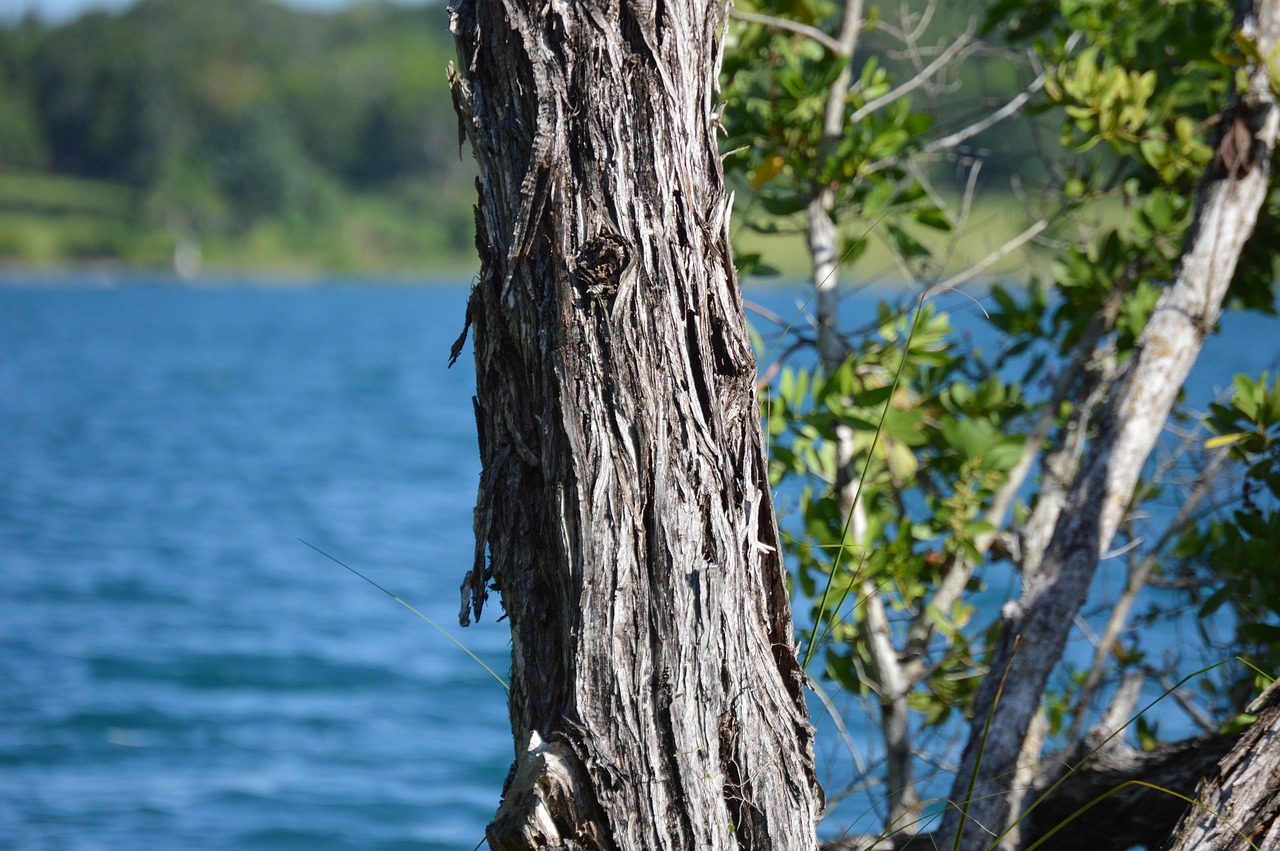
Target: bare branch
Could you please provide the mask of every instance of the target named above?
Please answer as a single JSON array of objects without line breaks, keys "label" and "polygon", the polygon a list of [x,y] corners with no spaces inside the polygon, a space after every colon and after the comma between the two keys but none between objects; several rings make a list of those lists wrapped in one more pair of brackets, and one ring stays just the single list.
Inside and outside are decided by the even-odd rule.
[{"label": "bare branch", "polygon": [[1078,734],[1090,699],[1105,673],[1116,642],[1127,621],[1139,593],[1146,585],[1151,573],[1157,564],[1157,557],[1166,542],[1187,524],[1212,486],[1229,455],[1225,449],[1214,454],[1157,544],[1149,554],[1130,570],[1125,588],[1114,604],[1107,624],[1097,645],[1091,667],[1082,688],[1075,708],[1073,721],[1068,736],[1072,739]]},{"label": "bare branch", "polygon": [[972,38],[974,26],[971,22],[967,29],[956,37],[955,41],[914,77],[883,95],[869,101],[851,115],[847,123],[854,124],[887,105],[892,103],[924,85],[939,70],[951,62],[967,48]]},{"label": "bare branch", "polygon": [[1030,100],[1031,96],[1043,87],[1046,78],[1043,70],[1023,92],[1016,95],[1001,107],[976,122],[923,146],[920,151],[923,155],[953,148],[972,137],[981,133],[998,123],[1015,114]]},{"label": "bare branch", "polygon": [[[1041,90],[1046,82],[1047,72],[1041,67],[1037,75],[1026,89],[1012,98],[1004,105],[978,121],[923,146],[921,153],[927,154],[953,148],[1015,114],[1030,100],[1031,96]],[[1070,52],[1082,37],[1080,32],[1075,32],[1069,37],[1065,51]],[[1030,59],[1035,62],[1034,53]]]},{"label": "bare branch", "polygon": [[[846,124],[844,115],[845,101],[848,94],[852,78],[851,64],[846,62],[839,75],[829,88],[824,120],[824,160],[834,149],[834,145],[843,135]],[[862,31],[864,0],[845,0],[840,34],[837,44],[840,51],[837,55],[849,58],[853,56]]]},{"label": "bare branch", "polygon": [[836,56],[847,57],[851,55],[851,51],[847,52],[843,44],[816,27],[774,16],[744,12],[735,8],[730,10],[730,17],[743,22],[760,24],[769,28],[788,32],[805,37],[819,44]]},{"label": "bare branch", "polygon": [[1020,248],[1045,230],[1048,226],[1048,220],[1040,219],[1020,233],[993,251],[977,263],[936,285],[943,288],[955,288],[965,283],[980,274],[1006,256]]},{"label": "bare branch", "polygon": [[1222,725],[1206,714],[1204,710],[1189,699],[1185,688],[1176,687],[1165,672],[1154,671],[1148,666],[1143,667],[1145,673],[1158,679],[1161,685],[1190,718],[1199,726],[1204,733],[1211,734],[1220,730]]},{"label": "bare branch", "polygon": [[[838,259],[836,255],[837,232],[831,213],[834,204],[834,192],[829,186],[816,187],[806,209],[808,245],[812,261],[818,322],[819,349],[827,370],[834,370],[846,354],[846,347],[838,332]],[[839,54],[846,59],[838,75],[828,88],[823,125],[823,133],[819,169],[823,169],[846,133],[845,106],[852,78],[851,58],[862,31],[864,0],[845,0],[838,44]],[[841,428],[841,443],[852,445],[852,435],[847,428]]]},{"label": "bare branch", "polygon": [[[830,717],[842,742],[849,754],[856,770],[859,775],[866,775],[869,769],[838,708],[834,703],[830,695],[818,679],[814,678],[810,680],[808,684],[823,705],[825,713]],[[828,806],[832,803],[829,797]]]}]

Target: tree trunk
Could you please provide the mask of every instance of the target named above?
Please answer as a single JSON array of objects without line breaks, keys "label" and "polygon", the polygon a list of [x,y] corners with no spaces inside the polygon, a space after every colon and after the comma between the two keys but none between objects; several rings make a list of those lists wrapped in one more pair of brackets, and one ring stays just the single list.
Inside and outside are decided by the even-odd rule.
[{"label": "tree trunk", "polygon": [[[1279,120],[1265,64],[1254,63],[1248,90],[1223,117],[1218,153],[1201,188],[1199,202],[1176,278],[1158,301],[1129,361],[1100,417],[1096,436],[1069,492],[1045,555],[1035,575],[1027,577],[1020,604],[1007,604],[1004,636],[976,701],[977,713],[950,797],[958,805],[947,812],[942,833],[948,839],[963,830],[962,851],[983,850],[1008,827],[1009,788],[1028,729],[1092,579],[1101,553],[1108,549],[1142,469],[1207,334],[1213,329],[1241,252],[1269,190],[1269,164]],[[1280,40],[1280,0],[1259,0],[1243,24],[1262,57],[1272,57]]]},{"label": "tree trunk", "polygon": [[1249,712],[1258,716],[1256,721],[1217,766],[1217,772],[1200,787],[1196,804],[1188,808],[1167,847],[1171,851],[1247,851],[1254,848],[1263,851],[1280,848],[1280,682],[1274,682],[1249,708]]},{"label": "tree trunk", "polygon": [[716,145],[717,105],[713,100],[725,9],[689,0],[560,3],[555,0],[454,0],[449,10],[460,61],[450,79],[462,126],[478,161],[477,245],[482,266],[466,315],[474,331],[482,472],[475,518],[477,559],[463,586],[463,622],[480,615],[489,588],[498,590],[512,629],[511,719],[517,758],[488,837],[491,848],[710,849],[813,849],[821,802],[766,471],[753,380],[755,372],[727,237],[729,212]]}]

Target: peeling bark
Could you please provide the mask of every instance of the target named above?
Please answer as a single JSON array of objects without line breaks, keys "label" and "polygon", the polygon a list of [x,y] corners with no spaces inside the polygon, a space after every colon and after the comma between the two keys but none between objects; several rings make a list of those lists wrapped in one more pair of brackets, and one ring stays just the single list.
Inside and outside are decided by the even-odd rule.
[{"label": "peeling bark", "polygon": [[475,516],[476,560],[463,585],[462,622],[481,616],[490,589],[499,591],[512,631],[511,721],[517,754],[501,807],[487,834],[492,848],[673,849],[813,849],[821,801],[766,470],[753,382],[755,370],[729,247],[729,211],[716,144],[717,110],[713,98],[725,9],[711,2],[454,0],[449,9],[460,61],[450,76],[460,120],[478,161],[477,247],[483,267],[467,310],[475,341],[479,441],[483,466]]},{"label": "peeling bark", "polygon": [[1218,765],[1215,774],[1203,783],[1198,791],[1197,805],[1188,808],[1167,847],[1169,851],[1239,851],[1280,848],[1280,693],[1280,682],[1274,682],[1247,710],[1258,718]]},{"label": "peeling bark", "polygon": [[[947,812],[942,833],[948,840],[962,831],[961,851],[985,849],[1008,826],[1009,789],[1032,718],[1037,713],[1048,676],[1059,659],[1074,618],[1082,604],[1100,557],[1109,547],[1140,474],[1190,368],[1218,318],[1227,288],[1268,191],[1269,162],[1280,120],[1265,66],[1252,67],[1250,87],[1233,111],[1219,146],[1219,161],[1207,172],[1176,278],[1160,298],[1099,420],[1097,434],[1073,483],[1038,572],[1026,579],[1021,602],[1008,605],[1003,638],[976,701],[977,713],[951,795],[960,804]],[[1255,38],[1260,56],[1272,56],[1280,43],[1280,0],[1260,0],[1245,19],[1245,32]],[[1246,116],[1253,143],[1241,144],[1237,116]]]}]

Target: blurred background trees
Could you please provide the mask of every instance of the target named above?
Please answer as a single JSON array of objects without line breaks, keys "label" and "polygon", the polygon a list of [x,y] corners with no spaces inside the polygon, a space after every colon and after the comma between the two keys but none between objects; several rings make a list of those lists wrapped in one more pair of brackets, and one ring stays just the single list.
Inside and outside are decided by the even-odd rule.
[{"label": "blurred background trees", "polygon": [[[121,12],[94,11],[55,25],[31,16],[0,23],[0,262],[31,265],[104,261],[167,267],[181,245],[198,247],[207,267],[463,271],[472,266],[471,156],[459,156],[456,124],[443,70],[452,53],[441,6],[356,3],[332,13],[306,12],[267,0],[142,0]],[[900,136],[881,134],[882,124],[914,132],[976,118],[1020,92],[1032,73],[1001,50],[965,41],[964,62],[950,64],[944,88],[921,92],[926,109],[873,111],[838,150],[829,151],[827,168],[842,168],[858,145],[900,145]],[[994,241],[1015,234],[1007,175],[1035,181],[1043,172],[1043,128],[1022,120],[976,136],[970,145],[985,146],[982,212]],[[887,49],[897,25],[876,21],[898,14],[886,5],[883,13],[871,6],[857,65],[871,93],[891,75],[909,77],[911,57]],[[754,256],[767,249],[770,263],[789,272],[808,273],[804,244],[784,238],[747,243],[742,253],[750,272]],[[740,50],[730,46],[726,72],[754,62],[762,75],[774,68],[749,37]],[[930,33],[963,34],[970,14],[957,8],[931,15]],[[766,186],[759,199],[737,214],[761,224],[760,213],[793,203]],[[965,174],[938,164],[931,174],[943,186],[963,185]],[[823,14],[800,3],[793,12],[801,20]],[[782,165],[775,155],[752,180]],[[734,133],[784,131],[740,125]],[[792,69],[792,77],[822,69],[800,65]],[[789,154],[796,163],[806,150],[796,145]],[[770,135],[760,149],[778,153]],[[904,240],[907,233],[894,226],[887,233]]]},{"label": "blurred background trees", "polygon": [[31,17],[0,28],[0,226],[0,259],[20,262],[107,259],[161,265],[182,241],[200,246],[210,260],[243,267],[303,265],[353,269],[461,267],[471,258],[469,203],[471,163],[459,156],[456,126],[442,73],[451,51],[440,10],[366,3],[328,14],[300,11],[263,0],[144,0],[121,13],[91,12],[56,27]]}]

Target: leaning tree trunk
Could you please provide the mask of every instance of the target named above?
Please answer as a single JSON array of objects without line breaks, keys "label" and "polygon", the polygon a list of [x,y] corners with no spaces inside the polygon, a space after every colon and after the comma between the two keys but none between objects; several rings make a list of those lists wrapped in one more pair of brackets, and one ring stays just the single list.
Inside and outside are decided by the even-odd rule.
[{"label": "leaning tree trunk", "polygon": [[1257,715],[1257,720],[1219,763],[1215,773],[1203,783],[1198,791],[1196,803],[1188,808],[1167,846],[1168,851],[1266,851],[1280,847],[1280,682],[1275,682],[1249,707],[1249,712]]},{"label": "leaning tree trunk", "polygon": [[813,772],[812,749],[754,397],[754,370],[727,235],[729,209],[716,146],[717,104],[713,99],[725,10],[714,3],[680,0],[563,3],[556,0],[455,0],[449,10],[460,61],[451,74],[455,105],[480,167],[476,221],[481,272],[468,306],[477,370],[476,408],[483,468],[476,511],[477,560],[463,587],[463,622],[479,616],[490,587],[499,591],[512,628],[511,720],[517,756],[488,839],[492,848],[711,849],[813,849],[821,794]]},{"label": "leaning tree trunk", "polygon": [[[1280,121],[1266,63],[1256,62],[1251,69],[1249,87],[1223,116],[1217,154],[1201,188],[1197,208],[1176,276],[1157,303],[1130,360],[1101,413],[1091,447],[1067,495],[1056,526],[1039,568],[1026,579],[1021,602],[1006,606],[1004,635],[976,701],[977,713],[950,798],[959,803],[947,811],[942,830],[945,845],[962,831],[961,851],[985,850],[1008,826],[1010,787],[1033,716],[1038,712],[1047,678],[1060,656],[1103,552],[1107,550],[1175,399],[1208,334],[1216,324],[1229,283],[1269,189],[1270,160]],[[1242,22],[1245,36],[1255,40],[1257,55],[1271,59],[1280,45],[1280,0],[1257,0]]]}]

